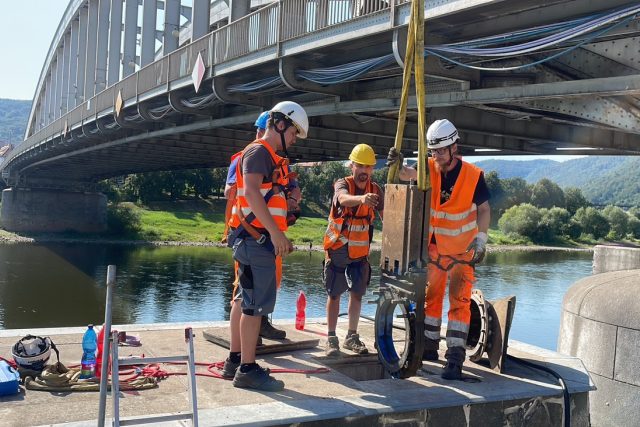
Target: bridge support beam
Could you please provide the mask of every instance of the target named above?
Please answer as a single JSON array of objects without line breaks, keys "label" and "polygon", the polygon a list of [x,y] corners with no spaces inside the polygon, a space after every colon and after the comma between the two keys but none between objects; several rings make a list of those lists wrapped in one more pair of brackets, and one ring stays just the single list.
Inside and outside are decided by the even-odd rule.
[{"label": "bridge support beam", "polygon": [[191,40],[195,41],[209,32],[210,18],[210,0],[193,0],[192,15],[191,19],[192,27],[192,36]]},{"label": "bridge support beam", "polygon": [[0,209],[0,224],[5,230],[20,232],[26,231],[33,232],[56,232],[73,231],[87,233],[105,232],[107,227],[107,199],[105,195],[98,193],[73,192],[61,190],[18,188],[10,188],[2,191],[2,203]]},{"label": "bridge support beam", "polygon": [[136,43],[138,23],[138,4],[137,0],[127,0],[125,3],[125,15],[124,34],[123,57],[122,61],[123,67],[122,78],[127,77],[135,72],[136,50]]}]

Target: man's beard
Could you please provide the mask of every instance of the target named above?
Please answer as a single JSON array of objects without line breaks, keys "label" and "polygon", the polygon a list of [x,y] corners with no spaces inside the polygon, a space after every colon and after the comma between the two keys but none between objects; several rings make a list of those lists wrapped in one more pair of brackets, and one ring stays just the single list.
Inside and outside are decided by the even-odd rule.
[{"label": "man's beard", "polygon": [[367,182],[369,179],[369,175],[365,173],[361,173],[357,175],[356,178],[358,182]]}]

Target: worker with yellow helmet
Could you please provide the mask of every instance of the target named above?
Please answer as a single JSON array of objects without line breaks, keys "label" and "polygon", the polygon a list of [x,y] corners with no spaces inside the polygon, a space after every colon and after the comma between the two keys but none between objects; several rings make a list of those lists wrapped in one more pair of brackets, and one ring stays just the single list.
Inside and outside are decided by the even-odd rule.
[{"label": "worker with yellow helmet", "polygon": [[384,195],[382,190],[371,178],[376,161],[374,150],[368,144],[357,144],[349,155],[351,176],[337,180],[334,186],[334,194],[329,215],[327,231],[324,238],[325,260],[323,279],[328,296],[326,305],[327,313],[328,338],[326,348],[326,356],[338,356],[340,352],[339,341],[336,335],[336,328],[341,296],[345,291],[349,291],[348,320],[349,324],[346,338],[342,347],[362,355],[369,351],[359,338],[357,330],[362,301],[371,277],[371,269],[368,258],[373,231],[373,224],[376,210],[382,219]]}]

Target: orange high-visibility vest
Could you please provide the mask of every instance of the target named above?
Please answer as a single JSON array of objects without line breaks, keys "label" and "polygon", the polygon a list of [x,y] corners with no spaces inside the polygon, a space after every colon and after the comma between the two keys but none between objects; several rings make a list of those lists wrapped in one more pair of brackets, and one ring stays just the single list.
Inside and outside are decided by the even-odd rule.
[{"label": "orange high-visibility vest", "polygon": [[[226,243],[228,238],[229,226],[230,221],[233,207],[237,201],[235,196],[232,198],[228,198],[226,203],[225,212],[225,226],[222,237],[221,242]],[[238,157],[241,155],[242,151],[236,153],[232,156],[230,160],[230,165]],[[237,182],[231,185],[234,189],[234,194],[237,190]]]},{"label": "orange high-visibility vest", "polygon": [[477,225],[477,207],[473,200],[476,187],[482,171],[477,167],[461,160],[462,164],[460,172],[453,189],[450,199],[441,204],[441,173],[436,169],[434,160],[429,158],[429,170],[432,184],[429,234],[428,243],[435,236],[438,253],[445,255],[454,255],[464,253],[478,232]]},{"label": "orange high-visibility vest", "polygon": [[[324,238],[324,250],[330,249],[335,250],[347,244],[350,258],[355,259],[364,257],[369,254],[370,239],[369,230],[375,218],[375,211],[372,207],[362,204],[356,208],[354,207],[343,207],[341,216],[337,214],[337,207],[333,205],[329,215],[328,226]],[[348,187],[349,194],[356,195],[356,186],[353,176],[345,177]],[[365,193],[371,193],[380,194],[381,192],[377,184],[370,181],[366,185]]]},{"label": "orange high-visibility vest", "polygon": [[[281,231],[286,231],[288,227],[286,219],[287,213],[287,202],[283,188],[288,185],[288,181],[286,165],[286,159],[277,155],[273,149],[263,140],[259,139],[248,145],[241,153],[236,168],[237,200],[235,205],[233,206],[229,223],[230,227],[237,228],[241,223],[237,213],[240,208],[244,216],[248,217],[252,212],[245,197],[245,189],[244,180],[242,172],[242,162],[244,154],[253,144],[259,144],[267,149],[275,165],[274,172],[270,179],[260,185],[260,191],[263,197],[269,192],[273,190],[273,194],[267,202],[268,209],[276,224]],[[265,228],[258,219],[254,218],[249,224],[256,228]]]}]

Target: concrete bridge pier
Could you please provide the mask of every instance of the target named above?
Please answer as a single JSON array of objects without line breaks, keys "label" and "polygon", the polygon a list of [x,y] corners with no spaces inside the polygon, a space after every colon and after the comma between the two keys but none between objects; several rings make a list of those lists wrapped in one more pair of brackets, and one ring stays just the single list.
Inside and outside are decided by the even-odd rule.
[{"label": "concrete bridge pier", "polygon": [[107,199],[104,194],[96,192],[75,192],[66,190],[29,188],[9,188],[2,191],[2,197],[0,211],[0,224],[5,230],[19,232],[56,232],[73,231],[87,233],[95,233],[107,231]]},{"label": "concrete bridge pier", "polygon": [[640,287],[640,249],[603,246],[596,246],[594,253],[594,275],[579,280],[566,292],[563,303],[558,344],[558,352],[578,357],[583,361],[597,389],[589,395],[591,422],[593,426],[636,426],[640,417],[640,317],[640,299],[638,295]]}]

